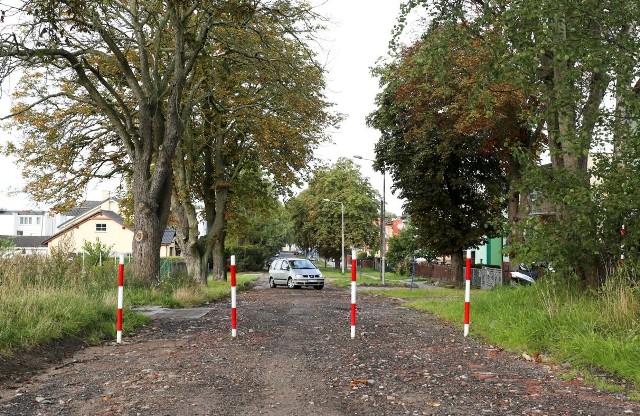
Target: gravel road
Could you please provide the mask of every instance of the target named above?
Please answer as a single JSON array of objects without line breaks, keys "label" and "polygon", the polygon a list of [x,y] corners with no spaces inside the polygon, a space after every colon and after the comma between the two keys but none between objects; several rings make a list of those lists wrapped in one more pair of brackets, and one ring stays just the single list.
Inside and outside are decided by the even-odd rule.
[{"label": "gravel road", "polygon": [[0,386],[0,415],[349,415],[640,415],[640,403],[629,401],[624,395],[602,392],[577,380],[565,381],[558,377],[554,366],[525,360],[518,354],[504,351],[473,338],[462,338],[462,325],[452,326],[435,317],[406,308],[397,300],[365,294],[358,294],[357,339],[350,339],[349,319],[350,291],[327,285],[324,290],[279,288],[268,289],[264,275],[253,290],[238,293],[238,338],[230,338],[229,302],[214,303],[203,317],[186,317],[166,315],[155,318],[147,328],[119,345],[111,343],[79,350],[34,375],[5,377]]}]

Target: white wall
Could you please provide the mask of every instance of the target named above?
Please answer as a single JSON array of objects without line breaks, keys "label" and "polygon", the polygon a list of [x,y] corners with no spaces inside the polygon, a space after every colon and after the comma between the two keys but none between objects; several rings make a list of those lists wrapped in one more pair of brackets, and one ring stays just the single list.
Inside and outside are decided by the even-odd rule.
[{"label": "white wall", "polygon": [[0,213],[0,235],[16,235],[16,226],[17,216],[12,213],[8,212]]}]

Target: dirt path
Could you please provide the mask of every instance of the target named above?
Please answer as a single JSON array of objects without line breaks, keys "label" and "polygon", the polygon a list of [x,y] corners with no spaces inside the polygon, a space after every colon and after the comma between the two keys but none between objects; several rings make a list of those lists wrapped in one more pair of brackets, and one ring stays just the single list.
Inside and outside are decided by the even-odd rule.
[{"label": "dirt path", "polygon": [[328,286],[322,291],[312,290],[267,289],[262,278],[257,288],[238,295],[238,339],[230,339],[228,302],[212,305],[210,313],[198,319],[155,318],[150,327],[121,345],[110,344],[84,349],[24,383],[8,382],[0,392],[0,415],[338,415],[611,415],[640,414],[640,405],[617,395],[599,392],[578,382],[566,382],[555,377],[552,369],[545,365],[533,363],[473,339],[462,339],[461,328],[455,328],[431,316],[404,308],[401,303],[381,297],[358,295],[358,337],[352,341],[349,336],[349,291]]}]

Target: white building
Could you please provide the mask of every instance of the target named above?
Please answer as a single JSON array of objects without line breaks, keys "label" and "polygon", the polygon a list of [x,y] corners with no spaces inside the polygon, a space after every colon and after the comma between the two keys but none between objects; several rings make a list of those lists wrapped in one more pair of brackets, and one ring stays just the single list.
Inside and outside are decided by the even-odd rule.
[{"label": "white building", "polygon": [[0,210],[0,235],[21,236],[48,236],[54,234],[56,230],[55,218],[50,215],[45,211],[25,210]]}]

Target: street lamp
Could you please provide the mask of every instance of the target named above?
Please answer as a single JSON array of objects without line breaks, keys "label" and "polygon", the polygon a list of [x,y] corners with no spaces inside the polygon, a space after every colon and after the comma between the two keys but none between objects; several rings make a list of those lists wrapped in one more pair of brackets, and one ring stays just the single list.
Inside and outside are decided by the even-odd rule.
[{"label": "street lamp", "polygon": [[[380,242],[381,265],[381,284],[385,286],[385,242],[386,238],[385,223],[385,176],[386,178],[384,167],[382,170],[383,179],[382,190],[381,216],[380,223],[380,236],[381,244]],[[374,160],[365,158],[358,155],[352,156],[357,159],[365,160],[375,162]]]},{"label": "street lamp", "polygon": [[330,199],[325,198],[322,200],[326,202],[337,203],[341,205],[341,250],[342,254],[341,263],[341,273],[344,274],[345,272],[345,262],[344,245],[345,247],[344,238],[344,205],[342,202],[330,200]]}]

